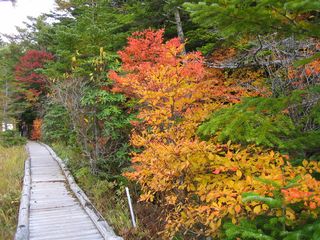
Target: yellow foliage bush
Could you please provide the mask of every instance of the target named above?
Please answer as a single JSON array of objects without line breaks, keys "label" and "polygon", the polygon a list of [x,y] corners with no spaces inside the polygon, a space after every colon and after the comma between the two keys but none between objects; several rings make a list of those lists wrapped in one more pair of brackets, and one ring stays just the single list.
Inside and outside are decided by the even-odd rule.
[{"label": "yellow foliage bush", "polygon": [[[256,202],[242,203],[242,196],[243,192],[254,192],[264,196],[272,196],[276,187],[257,181],[257,177],[276,182],[281,187],[285,188],[290,180],[297,176],[301,176],[296,185],[300,192],[310,193],[291,198],[292,192],[283,192],[288,202],[295,201],[305,201],[306,209],[310,209],[308,202],[313,202],[311,209],[319,205],[319,182],[312,178],[309,172],[319,169],[318,164],[312,162],[300,167],[293,167],[285,157],[277,153],[252,146],[243,147],[234,143],[220,144],[214,138],[209,141],[202,141],[196,134],[197,127],[213,110],[225,105],[226,102],[234,102],[244,91],[234,92],[234,88],[224,85],[223,75],[218,71],[212,72],[209,77],[205,73],[201,56],[195,54],[179,55],[180,44],[176,46],[177,50],[172,50],[172,45],[161,45],[165,64],[154,63],[148,68],[139,68],[139,59],[129,54],[128,61],[135,63],[133,70],[124,64],[129,73],[122,75],[113,74],[113,78],[116,82],[117,91],[122,90],[139,99],[139,116],[140,122],[136,122],[131,138],[132,145],[142,150],[132,155],[133,171],[124,174],[130,179],[136,181],[141,185],[142,193],[140,200],[152,202],[162,207],[166,226],[162,233],[165,239],[170,239],[178,232],[195,236],[218,236],[221,223],[224,218],[230,218],[235,223],[239,217],[246,215],[253,216],[269,211],[269,206]],[[169,61],[166,57],[174,59]],[[143,61],[144,66],[148,65]]]}]

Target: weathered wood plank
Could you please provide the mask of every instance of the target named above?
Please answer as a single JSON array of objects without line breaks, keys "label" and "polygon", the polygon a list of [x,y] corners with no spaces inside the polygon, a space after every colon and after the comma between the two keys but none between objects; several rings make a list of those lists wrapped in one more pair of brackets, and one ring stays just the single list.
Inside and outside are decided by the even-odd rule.
[{"label": "weathered wood plank", "polygon": [[[88,235],[76,236],[69,237],[66,239],[71,240],[99,240],[101,239],[100,235],[95,234],[95,235],[90,234],[88,237]],[[61,240],[61,238],[58,238],[52,235],[53,236],[41,237],[35,237],[34,240]]]},{"label": "weathered wood plank", "polygon": [[30,170],[30,158],[28,158],[25,162],[25,172],[23,184],[22,194],[20,204],[19,214],[17,230],[15,236],[14,240],[23,240],[28,239],[29,233],[29,222],[30,192],[31,179]]}]

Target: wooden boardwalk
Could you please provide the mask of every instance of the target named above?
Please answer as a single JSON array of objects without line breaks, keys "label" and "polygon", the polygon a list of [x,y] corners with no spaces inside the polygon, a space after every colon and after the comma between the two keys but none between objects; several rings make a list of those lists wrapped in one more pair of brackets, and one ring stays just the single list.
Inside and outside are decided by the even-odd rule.
[{"label": "wooden boardwalk", "polygon": [[94,209],[90,202],[82,191],[73,181],[72,177],[68,176],[69,172],[65,170],[65,166],[59,162],[53,151],[45,145],[34,142],[30,142],[26,145],[29,152],[29,162],[26,162],[23,194],[20,209],[19,222],[16,237],[15,239],[46,240],[59,240],[63,239],[74,240],[98,240],[102,239],[116,240],[123,239],[116,236],[112,230]]}]

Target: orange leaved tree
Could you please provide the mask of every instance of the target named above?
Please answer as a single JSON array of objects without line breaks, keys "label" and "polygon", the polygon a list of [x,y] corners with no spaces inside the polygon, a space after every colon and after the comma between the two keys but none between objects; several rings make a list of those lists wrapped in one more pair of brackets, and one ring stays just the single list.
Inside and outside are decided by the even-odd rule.
[{"label": "orange leaved tree", "polygon": [[41,136],[41,135],[42,119],[37,118],[37,119],[34,120],[33,123],[31,135],[31,139],[34,140],[40,140]]},{"label": "orange leaved tree", "polygon": [[[162,220],[166,221],[166,227],[162,233],[167,240],[172,237],[178,232],[188,235],[188,239],[198,236],[212,236],[217,235],[223,218],[229,218],[236,222],[238,218],[244,215],[256,215],[270,210],[268,206],[256,201],[243,203],[242,198],[242,192],[255,192],[260,195],[272,197],[274,188],[255,179],[258,177],[272,181],[278,181],[280,186],[286,186],[291,178],[302,175],[295,187],[299,190],[306,192],[313,192],[318,186],[318,182],[311,177],[305,167],[297,168],[291,166],[288,161],[279,154],[252,146],[243,149],[240,145],[229,144],[220,144],[214,139],[207,141],[202,141],[196,134],[197,127],[208,115],[212,111],[229,102],[237,102],[244,91],[239,88],[224,85],[224,75],[217,69],[208,74],[204,67],[202,55],[197,52],[185,54],[181,54],[183,47],[177,38],[164,42],[163,37],[163,30],[155,31],[147,30],[142,32],[135,33],[128,40],[128,45],[124,50],[119,52],[122,62],[122,73],[110,72],[109,77],[114,80],[114,91],[122,92],[133,98],[137,98],[139,111],[138,120],[133,123],[134,127],[131,137],[131,144],[141,149],[132,155],[133,171],[124,174],[130,179],[136,181],[140,184],[142,193],[139,200],[153,202],[163,208]],[[319,204],[315,195],[306,195],[298,201],[313,202],[312,206]],[[307,183],[311,178],[314,183],[311,187]],[[292,195],[290,191],[282,192],[287,196]],[[305,208],[310,208],[310,204],[305,204]],[[318,166],[313,164],[312,170]],[[288,201],[294,201],[289,196]]]}]

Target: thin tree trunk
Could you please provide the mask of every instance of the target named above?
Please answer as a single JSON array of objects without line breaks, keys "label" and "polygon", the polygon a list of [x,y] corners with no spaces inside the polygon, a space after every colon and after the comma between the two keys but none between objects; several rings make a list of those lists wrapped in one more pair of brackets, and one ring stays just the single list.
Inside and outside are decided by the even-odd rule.
[{"label": "thin tree trunk", "polygon": [[[175,23],[176,21],[177,33],[181,43],[183,44],[185,43],[185,39],[182,25],[180,14],[178,7],[177,7],[174,9]],[[183,46],[182,53],[184,56],[186,53],[185,46]]]},{"label": "thin tree trunk", "polygon": [[97,111],[95,107],[94,108],[94,117],[93,121],[94,133],[94,144],[95,150],[94,148],[95,156],[94,163],[92,167],[93,169],[92,168],[93,173],[97,174],[97,162],[99,158],[100,154],[99,147],[99,140],[98,142],[99,136],[98,136],[99,134],[97,122],[97,119],[96,114],[97,116]]},{"label": "thin tree trunk", "polygon": [[9,95],[8,97],[9,92],[8,85],[8,80],[5,80],[5,94],[4,99],[3,114],[3,118],[4,130],[7,131],[8,129],[8,118],[7,114],[8,110],[8,99]]}]

